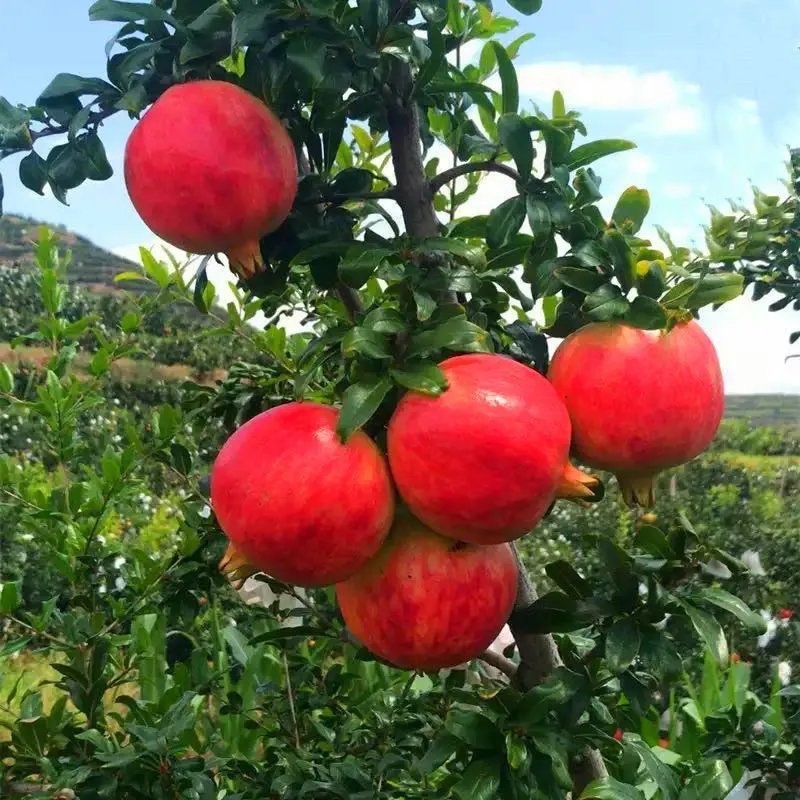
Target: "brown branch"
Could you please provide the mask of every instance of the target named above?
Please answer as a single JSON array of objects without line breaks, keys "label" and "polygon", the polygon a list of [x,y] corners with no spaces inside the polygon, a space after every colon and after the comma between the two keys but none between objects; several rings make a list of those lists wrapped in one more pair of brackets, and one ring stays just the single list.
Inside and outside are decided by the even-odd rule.
[{"label": "brown branch", "polygon": [[[388,85],[385,89],[388,133],[396,179],[396,198],[401,207],[407,234],[416,239],[438,236],[439,224],[433,204],[433,184],[444,176],[444,183],[459,175],[485,168],[478,166],[478,162],[463,165],[447,171],[430,182],[426,178],[423,166],[417,105],[412,97],[413,79],[409,65],[397,60],[393,66]],[[515,636],[521,659],[518,676],[524,688],[530,688],[543,680],[562,664],[554,639],[549,635],[544,636],[527,634],[515,627],[512,614],[511,629]],[[537,598],[537,593],[517,555],[519,574],[515,611],[521,611],[529,607]],[[591,765],[591,779],[603,777],[606,772],[601,758],[587,755],[584,760]],[[393,0],[390,13],[396,16],[406,0]],[[508,168],[497,165],[489,169],[506,173],[510,170],[516,180],[517,174]],[[586,775],[574,775],[575,787],[579,785]]]},{"label": "brown branch", "polygon": [[429,183],[430,191],[434,194],[444,186],[459,177],[472,173],[485,171],[486,172],[496,172],[507,176],[517,182],[521,180],[520,175],[512,168],[492,160],[472,162],[460,164],[441,173],[432,178]]},{"label": "brown branch", "polygon": [[[69,132],[69,125],[50,125],[40,130],[30,132],[32,142],[44,137],[63,134]],[[88,125],[99,124],[120,110],[116,108],[112,107],[101,111],[92,112],[87,119],[84,127]]]},{"label": "brown branch", "polygon": [[503,655],[488,648],[478,656],[478,659],[498,670],[510,678],[514,677],[517,671],[517,666],[514,662]]},{"label": "brown branch", "polygon": [[339,298],[347,310],[352,321],[355,321],[357,314],[364,309],[360,296],[356,290],[339,281],[334,290],[335,293]]},{"label": "brown branch", "polygon": [[290,671],[285,650],[283,653],[283,664],[287,686],[287,692],[294,733],[294,737],[296,749],[300,750],[301,743],[297,717],[295,708],[294,695]]}]

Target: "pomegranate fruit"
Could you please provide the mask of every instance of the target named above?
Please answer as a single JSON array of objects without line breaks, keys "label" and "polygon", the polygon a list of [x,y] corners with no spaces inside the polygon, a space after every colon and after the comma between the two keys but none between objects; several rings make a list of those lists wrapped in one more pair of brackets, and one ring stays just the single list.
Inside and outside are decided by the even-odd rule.
[{"label": "pomegranate fruit", "polygon": [[356,574],[336,587],[337,600],[347,626],[357,639],[374,654],[401,668],[430,671],[458,665],[475,658],[493,642],[506,623],[516,597],[517,565],[509,544],[479,547],[440,536],[408,514],[398,517],[386,543],[378,555]]},{"label": "pomegranate fruit", "polygon": [[385,460],[375,444],[362,432],[352,434],[344,445],[335,431],[339,413],[331,407],[309,402],[293,402],[268,410],[248,421],[227,440],[214,462],[211,477],[211,501],[216,518],[232,544],[221,566],[232,576],[240,579],[258,570],[285,582],[305,586],[327,586],[351,576],[378,551],[390,528],[394,511],[393,491]]},{"label": "pomegranate fruit", "polygon": [[449,386],[441,395],[434,397],[412,391],[402,397],[388,427],[388,459],[398,491],[412,513],[440,534],[475,544],[493,544],[517,539],[532,529],[545,513],[556,497],[593,498],[600,482],[567,463],[571,432],[568,413],[548,381],[536,371],[505,356],[482,354],[453,356],[440,364]]},{"label": "pomegranate fruit", "polygon": [[166,241],[189,252],[203,254],[226,253],[233,271],[242,277],[250,277],[263,267],[258,241],[283,223],[292,208],[297,188],[297,165],[294,145],[278,118],[261,102],[245,90],[223,81],[205,80],[176,85],[168,89],[143,116],[127,141],[124,166],[125,182],[134,207],[151,230]]},{"label": "pomegranate fruit", "polygon": [[719,361],[713,344],[698,324],[692,320],[679,323],[669,331],[648,331],[619,323],[592,323],[571,334],[556,349],[548,377],[568,409],[572,421],[574,454],[584,463],[616,474],[626,502],[650,507],[654,501],[653,478],[659,471],[685,463],[705,450],[715,435],[723,413],[724,395]]}]

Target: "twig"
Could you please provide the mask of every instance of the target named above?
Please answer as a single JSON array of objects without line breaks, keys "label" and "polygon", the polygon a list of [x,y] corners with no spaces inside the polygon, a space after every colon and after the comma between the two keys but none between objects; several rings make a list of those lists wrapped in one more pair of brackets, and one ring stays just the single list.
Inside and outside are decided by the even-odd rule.
[{"label": "twig", "polygon": [[288,662],[285,649],[282,654],[283,663],[287,685],[287,691],[294,732],[295,745],[298,750],[301,746],[299,730],[295,707],[293,690]]},{"label": "twig", "polygon": [[64,648],[68,648],[73,647],[69,643],[44,631],[41,631],[29,624],[24,622],[13,615],[7,615],[7,617],[12,623],[29,631],[40,637],[45,639]]},{"label": "twig", "polygon": [[453,167],[433,177],[429,182],[430,190],[434,194],[444,186],[457,178],[467,174],[484,171],[501,173],[518,182],[521,180],[520,175],[514,169],[510,167],[492,160],[464,163]]},{"label": "twig", "polygon": [[346,308],[352,321],[355,321],[356,315],[363,310],[363,305],[360,296],[357,291],[341,282],[339,282],[335,288],[335,292]]},{"label": "twig", "polygon": [[510,678],[514,677],[517,671],[517,665],[511,660],[501,654],[489,649],[478,655],[478,659],[495,668]]},{"label": "twig", "polygon": [[[49,126],[37,131],[31,131],[31,138],[32,142],[44,137],[63,134],[69,132],[69,125],[59,125],[55,126]],[[112,107],[104,110],[91,113],[87,119],[85,125],[98,124],[116,113],[120,110]]]}]

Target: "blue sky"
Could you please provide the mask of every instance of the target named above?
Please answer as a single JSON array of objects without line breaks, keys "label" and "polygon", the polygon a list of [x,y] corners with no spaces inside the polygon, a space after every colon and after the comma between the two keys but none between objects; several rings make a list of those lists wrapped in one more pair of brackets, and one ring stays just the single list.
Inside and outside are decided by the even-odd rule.
[{"label": "blue sky", "polygon": [[[750,180],[766,189],[778,189],[788,144],[800,145],[800,100],[792,89],[800,72],[800,0],[676,0],[666,3],[625,0],[545,0],[541,13],[524,19],[515,34],[530,29],[537,37],[524,47],[517,63],[522,93],[529,101],[547,102],[554,88],[561,89],[569,106],[582,112],[591,138],[624,137],[636,140],[639,149],[598,162],[609,209],[618,193],[631,183],[649,188],[653,202],[649,221],[665,225],[679,241],[699,241],[699,227],[707,217],[704,201],[723,205],[727,197],[748,198]],[[116,24],[87,22],[88,0],[0,0],[0,93],[13,102],[32,102],[57,71],[104,76],[104,45],[117,28]],[[122,152],[132,123],[121,115],[105,124],[104,138],[116,175],[109,183],[88,183],[69,194],[69,208],[19,187],[14,158],[0,164],[6,187],[5,209],[65,224],[108,248],[129,252],[133,245],[153,243],[153,237],[131,209],[121,178]],[[762,306],[739,300],[724,311],[702,319],[719,348],[730,391],[800,391],[800,360],[783,364],[789,331],[800,328],[800,314],[767,314]],[[479,202],[492,205],[508,187],[492,181]]]}]

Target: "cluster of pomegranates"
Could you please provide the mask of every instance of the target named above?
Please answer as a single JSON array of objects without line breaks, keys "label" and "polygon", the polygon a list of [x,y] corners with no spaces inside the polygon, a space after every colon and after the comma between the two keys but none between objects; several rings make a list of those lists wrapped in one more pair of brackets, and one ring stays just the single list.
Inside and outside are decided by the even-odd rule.
[{"label": "cluster of pomegranates", "polygon": [[531,531],[557,498],[590,499],[597,490],[598,480],[569,464],[570,448],[586,464],[615,472],[629,502],[651,503],[653,478],[658,472],[691,459],[710,443],[722,415],[723,397],[719,364],[712,345],[697,323],[688,320],[665,332],[648,332],[617,323],[590,324],[566,339],[556,351],[549,378],[503,355],[474,354],[451,357],[440,364],[448,386],[438,397],[410,391],[402,397],[388,425],[386,454],[362,431],[342,442],[336,433],[338,410],[312,402],[292,402],[261,413],[237,430],[220,450],[211,474],[211,499],[216,518],[231,542],[223,568],[239,577],[259,570],[285,582],[308,587],[335,585],[338,604],[350,632],[374,654],[402,668],[430,670],[458,665],[478,655],[494,640],[508,618],[516,596],[517,563],[509,543]]},{"label": "cluster of pomegranates", "polygon": [[[566,339],[557,350],[548,377],[501,355],[459,355],[440,364],[448,388],[438,397],[410,391],[400,401],[388,425],[386,454],[362,431],[342,442],[337,434],[338,410],[311,402],[292,402],[262,413],[241,427],[224,445],[211,472],[211,498],[216,518],[231,542],[223,567],[235,576],[261,571],[282,581],[308,587],[335,585],[338,603],[350,631],[375,654],[400,667],[428,670],[457,665],[475,657],[494,640],[510,614],[516,595],[517,562],[509,543],[531,531],[557,498],[594,499],[600,482],[569,464],[569,450],[585,465],[615,472],[627,502],[651,505],[654,475],[697,456],[712,440],[722,415],[723,395],[719,364],[711,342],[695,322],[685,320],[666,332],[650,332],[615,323],[590,324]],[[227,253],[233,271],[246,278],[262,267],[259,240],[282,225],[291,209],[297,190],[297,163],[293,144],[277,117],[247,91],[221,81],[198,81],[168,88],[133,130],[125,152],[125,178],[132,201],[145,222],[166,241],[194,253]]]}]

